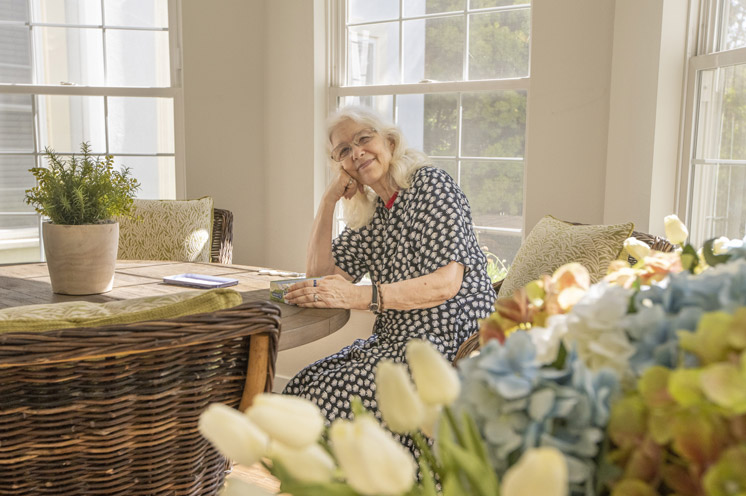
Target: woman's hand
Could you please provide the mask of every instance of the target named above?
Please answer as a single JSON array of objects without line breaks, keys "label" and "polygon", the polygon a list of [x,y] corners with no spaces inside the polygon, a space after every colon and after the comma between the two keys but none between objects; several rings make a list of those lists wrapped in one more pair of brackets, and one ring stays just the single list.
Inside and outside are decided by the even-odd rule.
[{"label": "woman's hand", "polygon": [[358,183],[350,174],[340,167],[339,172],[336,178],[332,180],[326,191],[325,195],[334,203],[338,201],[342,198],[351,199],[358,191],[363,192],[363,185]]},{"label": "woman's hand", "polygon": [[291,285],[285,296],[286,302],[303,307],[326,308],[362,309],[367,309],[370,302],[372,289],[367,286],[356,286],[340,275],[333,275],[306,281]]}]

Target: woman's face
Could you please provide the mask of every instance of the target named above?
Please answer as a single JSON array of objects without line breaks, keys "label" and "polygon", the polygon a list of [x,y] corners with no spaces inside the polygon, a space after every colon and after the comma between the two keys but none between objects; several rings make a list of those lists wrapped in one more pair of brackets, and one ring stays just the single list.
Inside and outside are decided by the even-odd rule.
[{"label": "woman's face", "polygon": [[357,123],[351,120],[345,120],[338,124],[331,133],[331,142],[332,150],[338,150],[347,146],[351,147],[351,153],[343,160],[339,162],[342,168],[360,183],[373,187],[377,183],[384,181],[387,175],[394,145],[377,132],[366,125]]}]

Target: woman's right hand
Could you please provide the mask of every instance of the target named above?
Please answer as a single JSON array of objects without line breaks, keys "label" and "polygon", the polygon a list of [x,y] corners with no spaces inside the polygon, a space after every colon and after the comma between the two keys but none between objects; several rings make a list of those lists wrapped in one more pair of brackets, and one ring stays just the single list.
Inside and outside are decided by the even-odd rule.
[{"label": "woman's right hand", "polygon": [[340,168],[337,177],[330,183],[325,194],[335,203],[342,198],[351,199],[358,191],[362,192],[364,187],[342,169]]}]

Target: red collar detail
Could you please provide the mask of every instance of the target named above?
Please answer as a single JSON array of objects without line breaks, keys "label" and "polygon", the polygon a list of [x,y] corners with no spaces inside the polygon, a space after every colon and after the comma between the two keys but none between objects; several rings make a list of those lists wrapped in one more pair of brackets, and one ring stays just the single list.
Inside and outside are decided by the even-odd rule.
[{"label": "red collar detail", "polygon": [[392,208],[393,204],[396,199],[398,195],[398,191],[397,190],[387,202],[386,201],[385,207],[388,211],[389,210]]}]

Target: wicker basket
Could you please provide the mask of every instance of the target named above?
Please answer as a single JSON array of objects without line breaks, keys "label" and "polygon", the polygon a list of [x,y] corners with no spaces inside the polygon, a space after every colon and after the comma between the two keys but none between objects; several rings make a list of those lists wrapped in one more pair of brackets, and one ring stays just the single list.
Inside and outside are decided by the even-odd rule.
[{"label": "wicker basket", "polygon": [[37,333],[0,333],[0,495],[29,496],[52,495],[215,495],[222,484],[228,464],[197,431],[198,416],[210,403],[221,402],[235,407],[248,405],[252,391],[271,391],[280,327],[278,306],[265,302],[253,302],[217,312],[165,320],[113,326],[59,330]]},{"label": "wicker basket", "polygon": [[233,213],[228,210],[213,208],[213,224],[211,254],[211,262],[223,264],[232,264],[233,219]]}]

